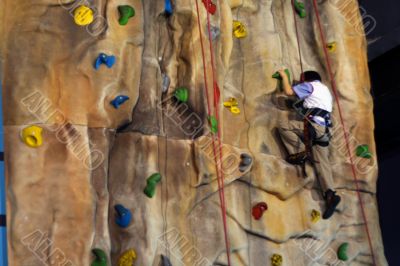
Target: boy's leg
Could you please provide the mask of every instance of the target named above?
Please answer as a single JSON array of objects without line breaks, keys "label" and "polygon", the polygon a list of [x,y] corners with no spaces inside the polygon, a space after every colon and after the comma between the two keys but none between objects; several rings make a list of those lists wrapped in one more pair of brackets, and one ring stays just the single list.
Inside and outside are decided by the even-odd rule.
[{"label": "boy's leg", "polygon": [[330,190],[334,191],[334,185],[332,172],[330,163],[329,158],[329,147],[323,147],[318,145],[314,145],[316,146],[313,146],[313,151],[314,159],[318,162],[314,163],[317,174],[317,176],[321,185],[323,192],[325,192],[330,189]]},{"label": "boy's leg", "polygon": [[284,145],[289,155],[297,153],[305,150],[305,148],[304,144],[302,140],[304,134],[303,125],[303,121],[294,120],[290,120],[286,125],[281,126],[278,130],[279,134]]},{"label": "boy's leg", "polygon": [[[332,171],[329,159],[329,147],[323,147],[316,144],[313,148],[313,152],[314,158],[317,162],[314,164],[317,175],[323,194],[326,204],[326,208],[323,215],[323,219],[329,219],[333,214],[336,208],[340,201],[340,197],[336,195],[334,189],[334,185]],[[325,132],[325,127],[314,125],[316,132],[317,137],[322,136]]]}]

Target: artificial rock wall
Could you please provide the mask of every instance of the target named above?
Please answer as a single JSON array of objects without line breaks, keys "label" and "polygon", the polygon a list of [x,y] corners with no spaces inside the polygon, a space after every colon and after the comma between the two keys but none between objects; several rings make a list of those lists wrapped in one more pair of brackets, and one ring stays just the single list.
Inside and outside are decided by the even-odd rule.
[{"label": "artificial rock wall", "polygon": [[[3,0],[0,4],[1,70],[3,89],[7,179],[7,209],[9,264],[17,266],[56,265],[89,265],[93,259],[92,248],[99,248],[105,251],[109,265],[117,265],[118,257],[132,247],[137,253],[136,265],[162,265],[161,255],[168,257],[173,265],[223,265],[227,263],[216,172],[211,147],[211,136],[207,120],[207,106],[200,38],[204,41],[208,87],[212,88],[210,52],[206,28],[206,10],[200,0],[199,7],[201,35],[197,25],[196,0],[175,0],[173,16],[165,17],[163,0],[142,1],[134,0],[48,1]],[[323,211],[323,203],[314,174],[304,179],[300,170],[284,161],[285,152],[276,133],[276,127],[291,118],[291,112],[282,104],[284,97],[272,75],[279,68],[288,67],[295,77],[301,74],[291,0],[216,0],[217,12],[210,16],[211,25],[219,28],[220,34],[213,42],[217,78],[223,102],[233,96],[239,100],[240,115],[234,115],[220,103],[220,118],[223,153],[233,157],[226,165],[225,196],[232,265],[271,265],[270,257],[275,253],[283,256],[283,265],[340,265],[335,254],[339,244],[350,243],[349,260],[342,265],[374,265],[358,197],[338,116],[338,107],[334,108],[334,138],[330,147],[330,158],[337,190],[343,200],[332,219],[312,223],[310,214],[313,209]],[[359,144],[368,144],[374,154],[372,102],[367,64],[365,39],[360,30],[361,21],[356,0],[327,0],[318,2],[327,41],[337,42],[337,50],[330,54],[346,127],[349,131],[352,150]],[[373,246],[376,265],[387,265],[384,255],[375,196],[377,173],[376,156],[369,160],[356,158],[355,163]],[[326,84],[330,84],[315,17],[311,1],[305,0],[307,18],[297,18],[304,68],[319,70]],[[94,9],[101,18],[96,29],[77,26],[71,13],[80,2]],[[38,148],[30,148],[21,141],[20,131],[31,124],[43,127],[43,145]],[[133,212],[133,221],[127,229],[120,229],[114,222],[114,204],[122,204]],[[156,171],[162,174],[162,180],[153,199],[146,197],[143,192],[147,177]],[[171,99],[174,89],[185,85],[189,90],[188,108],[181,111]],[[118,24],[118,5],[132,5],[137,13],[125,27]],[[104,66],[96,71],[92,64],[100,52],[116,55],[116,63],[111,69]],[[241,21],[247,28],[248,36],[239,40],[232,35],[232,20]],[[252,205],[265,201],[269,208],[259,222],[251,216]],[[131,98],[117,110],[108,102],[121,93]],[[245,169],[238,170],[241,153],[252,156],[252,164]],[[163,92],[163,74],[167,74],[171,81],[168,91]]]}]

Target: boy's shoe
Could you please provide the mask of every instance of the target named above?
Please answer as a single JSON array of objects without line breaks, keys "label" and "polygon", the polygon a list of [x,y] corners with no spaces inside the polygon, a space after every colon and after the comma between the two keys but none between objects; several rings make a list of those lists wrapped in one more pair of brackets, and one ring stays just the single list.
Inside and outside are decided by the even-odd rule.
[{"label": "boy's shoe", "polygon": [[323,219],[329,219],[334,213],[337,207],[341,200],[341,197],[335,194],[337,193],[333,191],[329,189],[330,190],[327,190],[325,194],[325,198],[326,208],[324,213],[323,214]]}]

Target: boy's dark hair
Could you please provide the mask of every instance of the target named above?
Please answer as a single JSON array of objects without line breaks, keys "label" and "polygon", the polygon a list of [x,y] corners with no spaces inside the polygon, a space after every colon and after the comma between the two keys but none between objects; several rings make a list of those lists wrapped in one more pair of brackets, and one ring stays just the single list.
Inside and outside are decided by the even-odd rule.
[{"label": "boy's dark hair", "polygon": [[307,71],[303,72],[302,76],[302,80],[306,82],[318,81],[322,81],[321,77],[319,73],[315,71]]}]

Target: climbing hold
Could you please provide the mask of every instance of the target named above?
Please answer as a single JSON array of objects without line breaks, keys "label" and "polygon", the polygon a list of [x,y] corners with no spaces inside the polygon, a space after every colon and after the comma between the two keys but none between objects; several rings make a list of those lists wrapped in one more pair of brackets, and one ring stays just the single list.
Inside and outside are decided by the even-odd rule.
[{"label": "climbing hold", "polygon": [[120,257],[118,261],[118,266],[132,266],[137,257],[136,253],[134,249],[130,249],[126,251],[120,256]]},{"label": "climbing hold", "polygon": [[163,79],[162,86],[162,91],[163,93],[167,92],[168,89],[170,85],[170,79],[168,75],[164,73],[162,73],[162,81]]},{"label": "climbing hold", "polygon": [[283,262],[283,259],[281,255],[277,254],[273,254],[271,258],[271,262],[272,266],[281,266]]},{"label": "climbing hold", "polygon": [[253,216],[255,220],[260,220],[263,215],[263,214],[268,208],[267,204],[265,202],[261,202],[252,207],[252,216]]},{"label": "climbing hold", "polygon": [[130,210],[126,208],[122,205],[120,204],[118,204],[114,206],[116,213],[115,221],[117,225],[118,225],[122,228],[127,228],[129,225],[132,219],[132,214]]},{"label": "climbing hold", "polygon": [[210,116],[208,117],[211,128],[211,132],[214,134],[216,134],[218,131],[218,123],[217,119],[213,116]]},{"label": "climbing hold", "polygon": [[326,46],[329,52],[335,52],[337,47],[337,43],[335,42],[331,42],[326,45]]},{"label": "climbing hold", "polygon": [[107,266],[107,258],[106,254],[103,250],[99,249],[95,248],[97,249],[93,249],[92,251],[93,255],[94,253],[95,259],[91,264],[91,266]]},{"label": "climbing hold", "polygon": [[21,137],[23,142],[30,147],[35,148],[36,148],[42,145],[43,141],[42,137],[42,133],[43,129],[41,127],[35,126],[30,126],[25,128],[24,128],[21,133]]},{"label": "climbing hold", "polygon": [[233,106],[238,106],[238,102],[236,98],[231,97],[230,99],[229,97],[229,100],[224,102],[224,106],[229,108]]},{"label": "climbing hold", "polygon": [[347,261],[348,259],[347,250],[348,252],[349,243],[344,243],[339,246],[337,254],[339,259],[343,261]]},{"label": "climbing hold", "polygon": [[76,24],[80,26],[84,26],[88,25],[92,23],[94,19],[94,13],[92,9],[84,5],[81,5],[75,9],[74,12],[74,20]]},{"label": "climbing hold", "polygon": [[157,182],[158,183],[160,182],[162,177],[161,176],[159,173],[154,173],[154,174],[150,176],[147,180],[147,185],[144,190],[144,193],[150,198],[152,198],[155,194]]},{"label": "climbing hold", "polygon": [[174,95],[177,100],[181,102],[186,102],[188,101],[188,97],[189,93],[187,88],[183,87],[180,87],[175,90]]},{"label": "climbing hold", "polygon": [[[282,78],[279,72],[275,72],[272,76],[272,78],[277,79],[280,81],[282,81]],[[286,69],[284,70],[288,78],[290,84],[291,82],[291,77],[289,69]]]},{"label": "climbing hold", "polygon": [[356,150],[356,155],[359,157],[363,158],[368,159],[372,158],[372,154],[369,150],[369,146],[366,144],[362,145],[359,145]]},{"label": "climbing hold", "polygon": [[161,255],[161,266],[172,266],[172,264],[170,260],[167,256]]},{"label": "climbing hold", "polygon": [[228,108],[231,112],[231,113],[236,114],[240,114],[240,109],[238,107],[238,100],[237,102],[236,98],[230,98],[229,100],[224,102],[224,106]]},{"label": "climbing hold", "polygon": [[243,23],[239,21],[234,20],[233,23],[233,33],[236,38],[243,38],[247,36],[247,31]]},{"label": "climbing hold", "polygon": [[239,169],[241,172],[245,172],[247,169],[252,163],[252,157],[250,155],[243,153],[242,155],[241,153],[240,159],[241,157],[241,161],[239,165]]},{"label": "climbing hold", "polygon": [[317,210],[313,209],[311,213],[311,220],[313,223],[317,223],[321,218],[321,213],[318,211]]},{"label": "climbing hold", "polygon": [[118,10],[120,15],[119,22],[120,25],[125,25],[128,23],[129,19],[135,16],[135,11],[133,7],[128,5],[120,5],[122,6],[118,6]]},{"label": "climbing hold", "polygon": [[234,114],[240,114],[241,110],[238,108],[240,107],[234,106],[230,108],[231,113]]},{"label": "climbing hold", "polygon": [[211,26],[210,28],[211,34],[211,39],[212,41],[216,40],[219,36],[220,34],[220,30],[219,28],[215,26]]},{"label": "climbing hold", "polygon": [[111,106],[112,104],[116,110],[117,109],[124,103],[128,100],[129,100],[129,97],[125,95],[120,95],[115,98],[115,99],[110,102]]},{"label": "climbing hold", "polygon": [[300,18],[304,18],[306,17],[306,13],[304,3],[300,2],[296,0],[294,0],[294,6],[296,11]]},{"label": "climbing hold", "polygon": [[113,56],[114,55],[109,56],[103,53],[100,53],[95,62],[94,67],[97,71],[99,69],[101,64],[105,64],[108,68],[110,68],[115,64],[116,58],[117,57]]},{"label": "climbing hold", "polygon": [[171,1],[172,0],[165,0],[165,14],[168,16],[172,15],[173,11],[173,7]]},{"label": "climbing hold", "polygon": [[215,14],[217,8],[215,4],[211,2],[213,1],[210,0],[202,0],[202,1],[206,8],[209,13],[213,15]]}]

